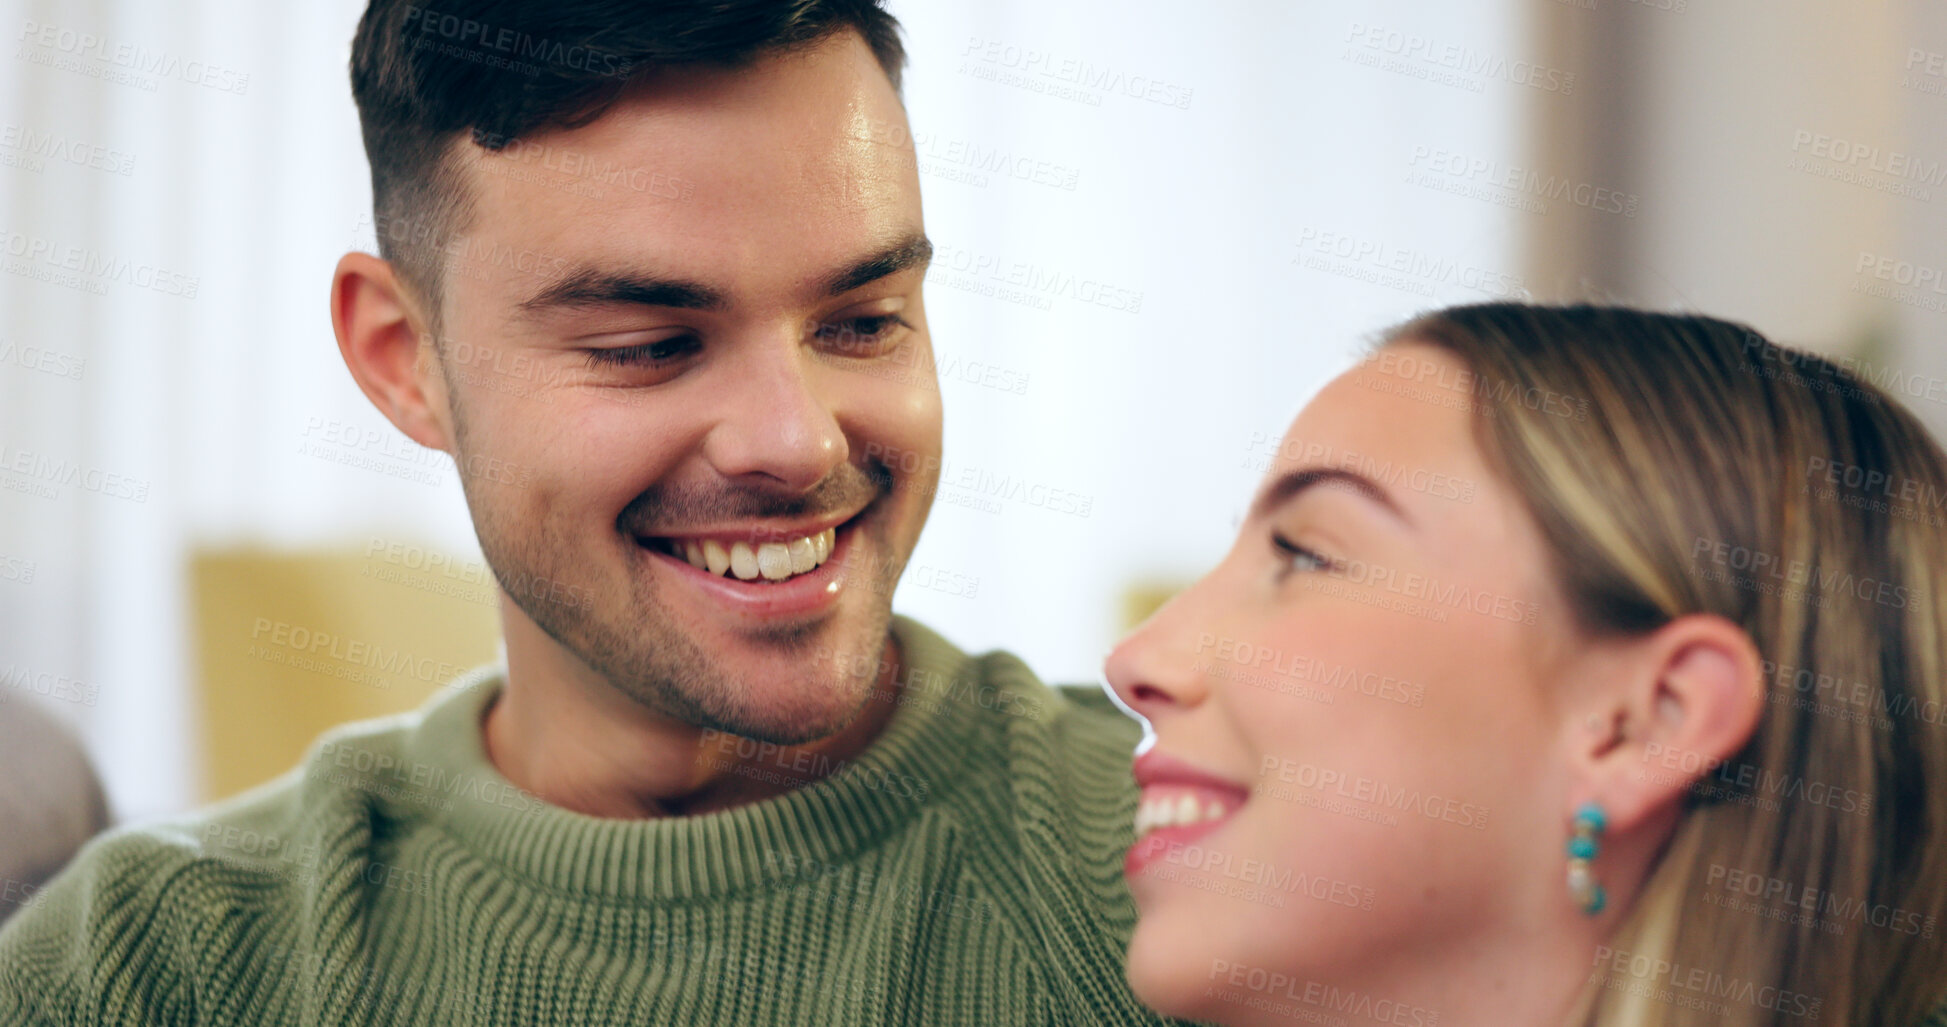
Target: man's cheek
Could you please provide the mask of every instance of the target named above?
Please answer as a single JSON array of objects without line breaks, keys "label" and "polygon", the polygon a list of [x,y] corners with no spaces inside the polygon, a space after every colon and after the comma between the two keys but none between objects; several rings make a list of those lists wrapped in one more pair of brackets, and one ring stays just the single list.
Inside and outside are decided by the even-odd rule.
[{"label": "man's cheek", "polygon": [[862,456],[864,465],[869,471],[876,464],[891,470],[898,488],[914,490],[929,497],[940,476],[943,429],[941,396],[931,368],[931,356],[927,355],[915,380],[896,380],[857,374],[857,381],[848,383],[847,415],[841,421],[851,447]]}]

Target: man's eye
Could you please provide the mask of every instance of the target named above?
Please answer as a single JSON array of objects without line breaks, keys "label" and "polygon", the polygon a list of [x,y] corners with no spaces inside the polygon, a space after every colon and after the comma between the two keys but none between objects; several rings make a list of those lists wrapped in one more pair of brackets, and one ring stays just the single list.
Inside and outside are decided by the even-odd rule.
[{"label": "man's eye", "polygon": [[1281,574],[1290,571],[1330,571],[1335,569],[1333,562],[1317,553],[1294,543],[1280,535],[1273,533],[1272,538],[1273,547],[1284,560],[1279,569]]},{"label": "man's eye", "polygon": [[699,341],[693,336],[680,336],[633,346],[591,349],[588,353],[588,364],[591,368],[605,366],[657,366],[670,363],[689,355],[699,348]]},{"label": "man's eye", "polygon": [[911,326],[896,313],[861,317],[820,324],[814,334],[827,350],[844,354],[871,355],[883,350],[900,331]]}]

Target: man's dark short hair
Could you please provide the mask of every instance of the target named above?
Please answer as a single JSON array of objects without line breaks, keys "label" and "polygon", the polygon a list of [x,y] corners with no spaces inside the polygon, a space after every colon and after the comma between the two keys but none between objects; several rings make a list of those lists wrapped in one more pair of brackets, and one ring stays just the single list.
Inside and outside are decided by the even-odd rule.
[{"label": "man's dark short hair", "polygon": [[372,177],[374,216],[381,253],[425,302],[437,333],[445,250],[470,226],[471,206],[451,145],[463,130],[486,149],[500,150],[537,128],[583,126],[601,116],[633,78],[670,66],[740,67],[766,55],[807,47],[845,28],[859,31],[897,91],[905,59],[897,21],[874,0],[433,0],[434,6],[408,0],[372,0],[358,26],[352,50],[351,79]]}]

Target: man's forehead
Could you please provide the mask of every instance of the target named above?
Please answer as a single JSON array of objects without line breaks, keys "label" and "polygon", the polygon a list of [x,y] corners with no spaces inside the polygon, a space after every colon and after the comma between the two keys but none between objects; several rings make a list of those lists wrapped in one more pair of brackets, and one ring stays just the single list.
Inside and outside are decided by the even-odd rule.
[{"label": "man's forehead", "polygon": [[[475,194],[474,249],[531,250],[526,264],[552,276],[645,272],[699,286],[735,302],[741,292],[804,292],[889,250],[923,240],[917,177],[908,136],[869,132],[861,119],[903,116],[895,93],[867,47],[856,36],[739,69],[704,69],[705,85],[633,93],[586,126],[538,133],[492,153],[475,147],[465,171]],[[815,88],[737,90],[740,77],[777,75],[787,87],[813,78]]]}]

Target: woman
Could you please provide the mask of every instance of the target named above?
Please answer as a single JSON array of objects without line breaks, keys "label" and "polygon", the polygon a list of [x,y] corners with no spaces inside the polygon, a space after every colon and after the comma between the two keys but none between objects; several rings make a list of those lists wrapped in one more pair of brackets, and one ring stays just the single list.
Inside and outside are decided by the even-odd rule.
[{"label": "woman", "polygon": [[1820,358],[1778,348],[1747,328],[1711,319],[1602,308],[1494,305],[1449,309],[1399,327],[1368,359],[1324,388],[1294,422],[1230,554],[1114,650],[1106,669],[1113,689],[1152,729],[1135,766],[1143,794],[1127,871],[1140,914],[1127,969],[1138,996],[1168,1014],[1228,1023],[1555,1024],[1918,1024],[1947,992],[1947,766],[1947,624],[1937,603],[1947,571],[1947,458],[1918,422],[1885,394]]}]

